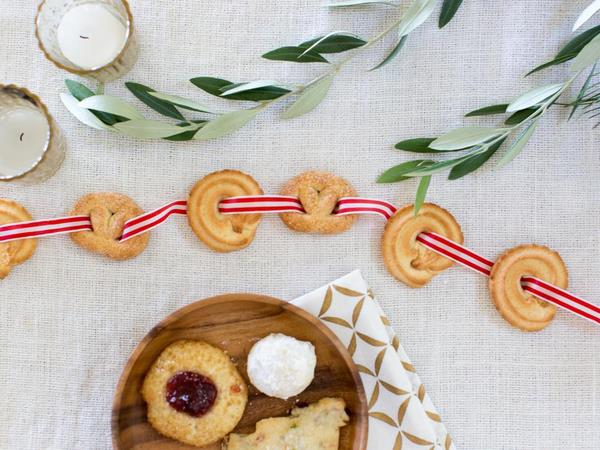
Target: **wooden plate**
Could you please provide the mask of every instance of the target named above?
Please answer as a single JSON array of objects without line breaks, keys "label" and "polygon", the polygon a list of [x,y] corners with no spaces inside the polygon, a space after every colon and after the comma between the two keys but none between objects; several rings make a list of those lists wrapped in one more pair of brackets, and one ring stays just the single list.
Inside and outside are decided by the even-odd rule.
[{"label": "wooden plate", "polygon": [[[146,418],[146,406],[139,392],[146,372],[164,348],[173,342],[182,339],[203,340],[224,350],[230,355],[248,384],[249,390],[249,401],[242,419],[234,432],[251,433],[257,421],[267,417],[287,415],[296,401],[312,403],[324,397],[340,397],[345,400],[351,423],[341,429],[340,450],[366,450],[368,424],[366,396],[356,367],[347,350],[332,332],[315,317],[299,308],[275,298],[249,294],[228,294],[196,302],[173,313],[151,330],[133,352],[122,374],[115,393],[112,416],[113,448],[119,450],[169,450],[198,449],[161,436],[151,427]],[[246,370],[246,356],[254,343],[261,338],[276,331],[314,344],[317,355],[317,366],[313,383],[300,395],[285,401],[269,397],[259,393],[248,381]],[[203,450],[220,450],[222,445],[218,444],[202,447]]]}]

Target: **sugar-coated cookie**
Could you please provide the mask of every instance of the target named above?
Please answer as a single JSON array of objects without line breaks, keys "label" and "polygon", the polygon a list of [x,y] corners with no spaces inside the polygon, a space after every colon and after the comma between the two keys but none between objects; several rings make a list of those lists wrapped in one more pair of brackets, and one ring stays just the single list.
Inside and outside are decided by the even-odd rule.
[{"label": "sugar-coated cookie", "polygon": [[71,238],[76,244],[88,250],[116,260],[123,260],[135,257],[144,251],[149,239],[149,232],[134,237],[124,242],[120,242],[124,225],[129,220],[143,214],[143,210],[130,198],[124,195],[115,193],[90,193],[79,199],[70,214],[74,216],[81,215],[90,215],[93,230],[72,233]]},{"label": "sugar-coated cookie", "polygon": [[416,288],[424,286],[436,275],[452,266],[453,262],[421,245],[416,239],[421,232],[433,232],[441,235],[460,244],[464,241],[463,234],[460,226],[452,215],[444,209],[431,203],[424,203],[415,217],[413,204],[406,206],[398,210],[387,223],[384,230],[381,247],[386,268],[394,277],[411,287]]},{"label": "sugar-coated cookie", "polygon": [[[0,279],[5,278],[10,272],[12,267],[22,263],[29,259],[35,252],[37,245],[37,239],[24,239],[5,243],[0,243]],[[31,221],[32,217],[24,207],[18,203],[7,199],[0,199],[0,225],[22,222]]]},{"label": "sugar-coated cookie", "polygon": [[302,214],[296,213],[281,213],[280,216],[284,223],[290,228],[297,231],[310,233],[331,234],[341,233],[349,229],[357,219],[357,215],[336,216],[332,215],[339,200],[343,197],[353,197],[357,195],[355,189],[344,179],[335,175],[325,172],[310,171],[301,174],[290,180],[281,190],[282,195],[295,196],[299,198],[306,213]]},{"label": "sugar-coated cookie", "polygon": [[253,241],[261,216],[260,214],[221,214],[218,207],[221,200],[231,197],[257,195],[262,195],[263,191],[259,185],[251,176],[236,170],[222,170],[208,175],[196,183],[189,194],[188,203],[188,218],[190,226],[199,239],[212,249],[218,252],[229,252],[243,249]]},{"label": "sugar-coated cookie", "polygon": [[489,283],[493,303],[502,316],[512,325],[524,331],[538,331],[549,325],[555,316],[556,306],[541,300],[522,289],[521,278],[528,276],[538,278],[563,289],[568,289],[568,271],[560,255],[546,247],[537,245],[522,245],[507,251],[496,261],[491,272]]},{"label": "sugar-coated cookie", "polygon": [[218,442],[233,430],[241,418],[245,409],[248,394],[246,384],[226,353],[219,349],[204,342],[199,341],[182,340],[173,343],[167,347],[153,364],[146,376],[142,388],[142,395],[148,406],[148,419],[151,425],[163,435],[187,444],[199,447]]}]

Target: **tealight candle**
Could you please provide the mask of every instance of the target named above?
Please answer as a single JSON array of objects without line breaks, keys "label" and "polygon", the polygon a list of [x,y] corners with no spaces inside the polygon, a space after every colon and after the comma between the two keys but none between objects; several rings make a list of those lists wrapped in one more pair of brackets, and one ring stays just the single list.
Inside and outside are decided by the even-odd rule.
[{"label": "tealight candle", "polygon": [[27,90],[12,86],[0,86],[0,181],[7,181],[19,179],[25,182],[40,182],[52,176],[63,162],[65,146],[61,133],[41,101]]},{"label": "tealight candle", "polygon": [[58,27],[57,36],[59,46],[64,56],[77,66],[87,70],[93,70],[108,64],[116,58],[124,47],[127,40],[127,28],[117,16],[117,12],[111,7],[100,4],[89,3],[74,7],[65,14]]},{"label": "tealight candle", "polygon": [[127,0],[42,0],[36,20],[36,34],[41,48],[47,58],[59,67],[72,73],[93,78],[102,81],[110,81],[120,77],[130,70],[137,60],[137,45],[133,35],[133,20]]}]

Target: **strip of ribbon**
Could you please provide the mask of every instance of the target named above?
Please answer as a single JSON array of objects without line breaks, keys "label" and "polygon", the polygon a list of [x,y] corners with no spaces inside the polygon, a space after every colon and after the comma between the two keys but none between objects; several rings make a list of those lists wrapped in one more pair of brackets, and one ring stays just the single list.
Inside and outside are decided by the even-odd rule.
[{"label": "strip of ribbon", "polygon": [[[0,243],[23,239],[93,230],[89,216],[72,216],[55,219],[24,222],[4,225],[0,225]],[[553,304],[571,313],[600,325],[600,307],[542,280],[532,277],[526,277],[521,280],[522,288],[538,298]],[[224,199],[218,204],[219,212],[223,214],[256,214],[289,212],[294,213],[306,213],[301,202],[297,197],[277,195],[263,195],[261,196],[243,196]],[[489,278],[494,262],[438,234],[430,232],[424,232],[417,236],[417,241],[431,250]],[[121,242],[147,232],[157,227],[174,215],[187,215],[187,201],[178,200],[129,220],[124,226]],[[389,220],[397,209],[393,204],[382,200],[358,197],[346,197],[339,200],[333,212],[334,215],[365,214],[375,214]]]}]

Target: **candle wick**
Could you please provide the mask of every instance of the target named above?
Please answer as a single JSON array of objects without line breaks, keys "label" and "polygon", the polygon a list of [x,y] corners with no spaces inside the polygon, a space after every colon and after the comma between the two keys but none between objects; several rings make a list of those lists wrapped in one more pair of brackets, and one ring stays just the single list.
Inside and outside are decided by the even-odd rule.
[{"label": "candle wick", "polygon": [[89,39],[89,37],[87,36],[80,35],[80,38],[85,39]]},{"label": "candle wick", "polygon": [[20,137],[20,141],[23,142],[24,133],[21,133]]}]

